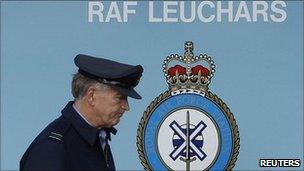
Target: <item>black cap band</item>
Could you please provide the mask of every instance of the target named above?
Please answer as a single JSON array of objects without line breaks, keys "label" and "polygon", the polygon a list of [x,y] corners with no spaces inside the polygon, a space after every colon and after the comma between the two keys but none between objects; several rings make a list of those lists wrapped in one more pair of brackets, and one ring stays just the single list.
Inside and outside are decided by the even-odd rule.
[{"label": "black cap band", "polygon": [[91,74],[80,69],[79,68],[78,72],[83,75],[87,77],[95,80],[101,83],[108,85],[118,86],[124,88],[130,89],[135,87],[135,85],[127,84],[121,82],[110,80],[104,79],[106,78],[101,78]]}]

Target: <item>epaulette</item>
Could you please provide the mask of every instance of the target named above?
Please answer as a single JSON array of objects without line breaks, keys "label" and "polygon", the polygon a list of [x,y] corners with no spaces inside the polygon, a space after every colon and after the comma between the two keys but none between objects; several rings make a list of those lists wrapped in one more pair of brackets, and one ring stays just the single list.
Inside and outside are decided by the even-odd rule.
[{"label": "epaulette", "polygon": [[48,138],[50,138],[54,139],[58,141],[62,141],[63,138],[65,133],[69,127],[70,125],[70,124],[66,119],[65,117],[61,116],[62,117],[58,118],[58,121],[54,128],[51,130],[48,136]]}]

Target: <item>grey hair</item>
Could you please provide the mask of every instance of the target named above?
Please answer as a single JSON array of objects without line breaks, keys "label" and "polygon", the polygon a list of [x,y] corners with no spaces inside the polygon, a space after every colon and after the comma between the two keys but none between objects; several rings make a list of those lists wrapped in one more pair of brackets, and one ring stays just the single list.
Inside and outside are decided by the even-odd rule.
[{"label": "grey hair", "polygon": [[85,76],[78,72],[77,73],[73,75],[72,84],[72,93],[74,98],[77,99],[82,98],[85,94],[89,87],[94,86],[97,88],[99,88],[101,90],[105,90],[109,88],[108,86],[97,81],[91,78]]}]

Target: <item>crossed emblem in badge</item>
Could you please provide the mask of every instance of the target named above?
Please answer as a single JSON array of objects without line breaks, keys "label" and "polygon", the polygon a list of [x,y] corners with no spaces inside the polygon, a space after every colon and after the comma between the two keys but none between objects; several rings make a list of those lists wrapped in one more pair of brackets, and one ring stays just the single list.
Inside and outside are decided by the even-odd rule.
[{"label": "crossed emblem in badge", "polygon": [[186,158],[180,158],[181,160],[186,162],[188,163],[194,161],[195,159],[196,158],[192,159],[189,158],[194,156],[198,157],[201,161],[205,159],[207,156],[201,148],[203,144],[202,139],[200,143],[196,139],[207,126],[203,121],[201,121],[192,129],[190,129],[189,112],[188,110],[187,113],[187,118],[186,129],[183,129],[181,125],[178,124],[175,120],[169,125],[176,135],[180,138],[179,141],[178,146],[170,153],[170,157],[175,161],[179,156],[182,156]]}]

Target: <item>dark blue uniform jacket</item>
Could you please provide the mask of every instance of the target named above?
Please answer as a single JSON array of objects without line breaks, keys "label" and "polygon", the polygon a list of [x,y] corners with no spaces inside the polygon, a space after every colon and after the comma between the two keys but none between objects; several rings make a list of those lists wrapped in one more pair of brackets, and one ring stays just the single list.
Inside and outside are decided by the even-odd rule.
[{"label": "dark blue uniform jacket", "polygon": [[[67,170],[95,171],[96,170],[100,171],[105,170],[115,170],[114,161],[109,146],[105,147],[109,150],[106,157],[100,145],[99,134],[99,130],[89,125],[73,108],[73,101],[70,101],[62,111],[62,115],[57,119],[51,123],[39,134],[26,151],[20,162],[20,171],[33,170],[41,171],[48,170],[58,171]],[[105,129],[110,140],[110,132],[116,134],[116,130],[113,128]]]}]

